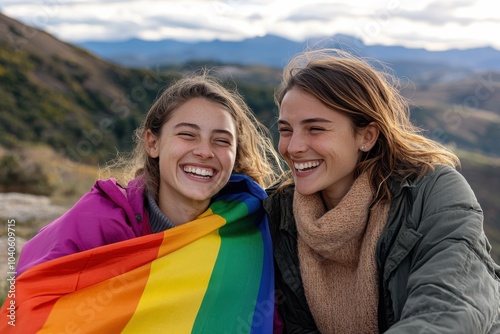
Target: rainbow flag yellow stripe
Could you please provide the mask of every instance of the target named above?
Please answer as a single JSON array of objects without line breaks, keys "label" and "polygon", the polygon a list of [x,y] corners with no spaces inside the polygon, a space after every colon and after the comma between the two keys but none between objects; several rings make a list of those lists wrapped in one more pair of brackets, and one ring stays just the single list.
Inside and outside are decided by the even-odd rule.
[{"label": "rainbow flag yellow stripe", "polygon": [[274,307],[274,298],[271,244],[266,218],[261,208],[260,199],[247,193],[222,196],[203,214],[193,221],[166,231],[96,248],[49,261],[29,269],[17,278],[16,327],[7,324],[6,303],[1,309],[3,321],[0,327],[1,333],[213,333],[272,333],[272,322]]}]

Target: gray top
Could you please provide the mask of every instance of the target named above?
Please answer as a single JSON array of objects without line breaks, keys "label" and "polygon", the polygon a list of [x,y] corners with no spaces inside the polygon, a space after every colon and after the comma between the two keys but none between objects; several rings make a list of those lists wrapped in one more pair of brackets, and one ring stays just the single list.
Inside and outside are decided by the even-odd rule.
[{"label": "gray top", "polygon": [[161,232],[176,226],[160,209],[153,196],[148,192],[147,193],[145,204],[145,208],[148,213],[148,215],[152,232],[155,233]]}]

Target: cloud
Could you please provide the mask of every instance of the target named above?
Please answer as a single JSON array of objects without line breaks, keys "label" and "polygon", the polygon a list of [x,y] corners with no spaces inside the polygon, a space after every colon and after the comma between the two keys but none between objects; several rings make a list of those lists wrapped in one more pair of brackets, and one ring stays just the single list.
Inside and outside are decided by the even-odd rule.
[{"label": "cloud", "polygon": [[350,10],[349,11],[349,7],[341,4],[325,3],[319,3],[312,6],[302,6],[294,10],[285,20],[290,21],[297,23],[308,21],[330,22],[334,20],[339,17],[344,17],[342,18],[357,16],[359,15]]},{"label": "cloud", "polygon": [[458,47],[473,47],[489,45],[500,48],[497,32],[500,28],[500,22],[492,10],[490,0],[360,0],[355,2],[347,0],[309,0],[307,4],[284,0],[255,0],[251,1],[227,0],[46,0],[3,0],[1,7],[4,13],[29,25],[44,29],[61,39],[70,42],[77,42],[93,40],[121,40],[135,37],[152,40],[171,39],[196,41],[217,39],[226,40],[236,40],[272,34],[298,41],[341,33],[355,36],[368,44],[391,44],[432,49],[444,49]]},{"label": "cloud", "polygon": [[426,23],[435,26],[442,26],[446,24],[453,23],[464,25],[473,23],[475,19],[464,17],[460,17],[456,15],[456,11],[461,7],[465,7],[470,4],[470,1],[455,1],[451,2],[434,2],[429,4],[421,10],[403,10],[398,13],[398,17],[406,19],[412,22],[417,22]]},{"label": "cloud", "polygon": [[432,26],[443,26],[451,24],[455,24],[463,26],[471,25],[476,23],[493,22],[499,23],[498,18],[491,17],[487,18],[487,12],[482,13],[481,17],[469,15],[470,10],[479,7],[474,7],[480,2],[473,0],[456,0],[454,1],[436,1],[428,3],[425,7],[419,10],[403,10],[399,12],[398,16],[414,23],[419,22],[428,24]]}]

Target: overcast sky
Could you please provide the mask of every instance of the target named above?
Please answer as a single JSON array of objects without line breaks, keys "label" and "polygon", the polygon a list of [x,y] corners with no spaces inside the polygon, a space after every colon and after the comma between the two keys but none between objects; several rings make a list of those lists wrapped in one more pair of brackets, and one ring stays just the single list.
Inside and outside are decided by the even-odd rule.
[{"label": "overcast sky", "polygon": [[307,0],[302,1],[286,0],[262,0],[248,1],[226,0],[2,0],[0,7],[1,12],[22,22],[45,30],[62,40],[72,42],[107,40],[124,40],[134,37],[151,40],[170,38],[185,41],[214,40],[237,40],[269,34],[273,34],[297,41],[303,41],[309,37],[330,37],[338,33],[348,34],[359,38],[366,44],[399,45],[437,50],[490,46],[500,50],[500,12],[492,7],[496,0],[356,0],[335,1]]}]

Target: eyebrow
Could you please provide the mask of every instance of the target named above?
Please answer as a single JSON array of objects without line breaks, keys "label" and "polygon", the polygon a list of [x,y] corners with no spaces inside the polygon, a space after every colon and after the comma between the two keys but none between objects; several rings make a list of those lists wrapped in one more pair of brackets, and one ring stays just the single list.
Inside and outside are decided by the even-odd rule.
[{"label": "eyebrow", "polygon": [[[305,119],[300,122],[300,124],[304,124],[317,123],[332,123],[331,121],[323,118],[311,118],[309,119]],[[280,119],[278,121],[279,124],[289,124],[286,120]]]},{"label": "eyebrow", "polygon": [[[192,123],[182,122],[175,125],[174,128],[175,129],[182,127],[187,127],[200,131],[201,129],[199,125]],[[229,131],[224,129],[215,129],[211,132],[223,134],[230,136],[232,138],[234,137],[232,132]]]}]

